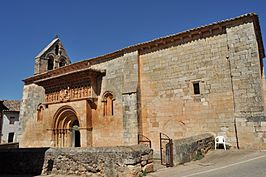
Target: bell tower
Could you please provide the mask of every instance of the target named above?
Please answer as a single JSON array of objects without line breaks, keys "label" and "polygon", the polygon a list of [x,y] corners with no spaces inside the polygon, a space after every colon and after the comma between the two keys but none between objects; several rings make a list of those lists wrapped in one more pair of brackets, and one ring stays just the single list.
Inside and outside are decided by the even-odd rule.
[{"label": "bell tower", "polygon": [[48,71],[53,70],[57,68],[65,66],[70,64],[71,62],[64,48],[62,43],[57,35],[56,35],[52,41],[35,57],[34,74],[34,75],[43,73]]}]

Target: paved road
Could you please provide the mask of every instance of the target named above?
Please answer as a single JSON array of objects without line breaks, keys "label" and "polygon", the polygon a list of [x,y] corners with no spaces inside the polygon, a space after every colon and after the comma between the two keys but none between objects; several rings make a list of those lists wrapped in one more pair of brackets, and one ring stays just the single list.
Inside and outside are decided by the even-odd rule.
[{"label": "paved road", "polygon": [[169,168],[160,169],[157,171],[148,175],[148,177],[208,177],[266,177],[266,151],[253,151],[233,150],[225,151],[220,150],[216,151],[211,151],[206,157],[200,161],[196,161],[175,167]]}]

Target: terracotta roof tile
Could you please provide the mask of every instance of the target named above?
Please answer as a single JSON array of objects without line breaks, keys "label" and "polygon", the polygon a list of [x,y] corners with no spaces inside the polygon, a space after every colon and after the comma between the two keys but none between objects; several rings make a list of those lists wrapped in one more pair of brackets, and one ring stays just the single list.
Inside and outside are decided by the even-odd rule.
[{"label": "terracotta roof tile", "polygon": [[5,110],[3,111],[15,111],[19,112],[20,110],[20,105],[21,101],[15,100],[3,100],[4,107],[5,106],[9,109]]}]

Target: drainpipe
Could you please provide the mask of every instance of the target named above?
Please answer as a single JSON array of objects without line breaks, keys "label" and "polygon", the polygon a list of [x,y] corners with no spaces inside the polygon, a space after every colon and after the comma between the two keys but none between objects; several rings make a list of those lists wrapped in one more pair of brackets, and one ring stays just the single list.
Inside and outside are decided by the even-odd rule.
[{"label": "drainpipe", "polygon": [[[240,148],[239,145],[238,133],[236,119],[235,114],[236,110],[235,112],[236,108],[235,101],[234,88],[233,81],[233,77],[231,69],[231,63],[229,57],[229,56],[230,55],[226,56],[227,62],[228,60],[230,74],[230,78],[232,90],[233,100],[234,117],[234,127],[236,140],[237,148],[238,149]],[[229,52],[229,45],[228,47],[228,54]]]},{"label": "drainpipe", "polygon": [[138,51],[137,56],[138,54],[137,59],[138,70],[137,73],[138,71],[138,76],[137,91],[137,106],[138,122],[138,135],[143,135],[143,129],[142,125],[143,127],[142,117],[141,96],[141,83],[140,78],[141,80],[140,69],[141,71],[140,66],[140,52],[142,51],[138,50],[137,53]]}]

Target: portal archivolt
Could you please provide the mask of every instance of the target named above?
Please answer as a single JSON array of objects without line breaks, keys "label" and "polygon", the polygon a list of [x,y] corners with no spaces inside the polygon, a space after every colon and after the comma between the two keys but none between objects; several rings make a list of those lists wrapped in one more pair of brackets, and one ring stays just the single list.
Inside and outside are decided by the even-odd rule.
[{"label": "portal archivolt", "polygon": [[80,147],[80,138],[79,125],[79,121],[77,115],[75,111],[72,107],[68,106],[64,106],[60,108],[57,111],[54,116],[53,129],[53,138],[54,146],[57,147]]}]

